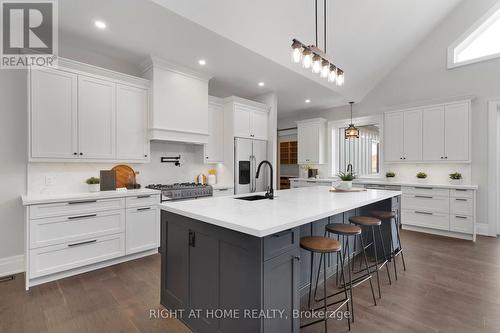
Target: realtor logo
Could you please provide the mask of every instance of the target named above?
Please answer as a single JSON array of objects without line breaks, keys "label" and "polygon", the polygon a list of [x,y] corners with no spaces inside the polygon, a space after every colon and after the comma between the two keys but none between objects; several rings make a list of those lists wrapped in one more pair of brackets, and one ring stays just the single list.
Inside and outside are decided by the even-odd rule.
[{"label": "realtor logo", "polygon": [[1,0],[1,7],[2,30],[1,37],[1,68],[25,68],[31,66],[45,66],[52,67],[56,66],[57,54],[57,4],[56,0],[33,0],[29,1]]}]

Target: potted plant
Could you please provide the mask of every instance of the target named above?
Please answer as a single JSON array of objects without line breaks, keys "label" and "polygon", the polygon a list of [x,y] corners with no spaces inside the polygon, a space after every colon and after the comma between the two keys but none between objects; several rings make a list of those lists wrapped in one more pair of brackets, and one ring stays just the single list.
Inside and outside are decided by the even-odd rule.
[{"label": "potted plant", "polygon": [[454,172],[454,173],[449,174],[450,182],[452,184],[461,184],[463,180],[462,174],[458,172]]},{"label": "potted plant", "polygon": [[427,178],[427,174],[424,172],[418,172],[416,175],[417,180],[420,182],[425,182]]},{"label": "potted plant", "polygon": [[340,172],[338,175],[341,181],[340,181],[338,186],[337,187],[341,189],[351,189],[352,187],[352,181],[356,178],[354,174],[351,172]]},{"label": "potted plant", "polygon": [[393,181],[395,179],[396,175],[394,172],[387,172],[386,175],[386,179],[389,181]]},{"label": "potted plant", "polygon": [[96,177],[91,177],[87,179],[86,182],[88,185],[90,193],[91,192],[99,192],[100,190],[100,179]]}]

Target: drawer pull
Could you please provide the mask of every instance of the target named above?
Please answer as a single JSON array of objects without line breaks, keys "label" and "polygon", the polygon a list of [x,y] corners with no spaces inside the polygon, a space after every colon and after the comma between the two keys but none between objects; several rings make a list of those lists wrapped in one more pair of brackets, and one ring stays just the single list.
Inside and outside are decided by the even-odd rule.
[{"label": "drawer pull", "polygon": [[456,216],[458,215],[454,216],[459,219],[467,219],[467,217],[463,216]]},{"label": "drawer pull", "polygon": [[293,258],[298,261],[300,261],[301,257],[300,259],[300,256],[294,256]]},{"label": "drawer pull", "polygon": [[456,198],[455,200],[458,201],[467,201],[467,199]]},{"label": "drawer pull", "polygon": [[464,189],[455,189],[455,191],[457,191],[464,192],[468,190]]},{"label": "drawer pull", "polygon": [[429,199],[433,199],[433,197],[431,196],[415,195],[415,198],[422,198]]},{"label": "drawer pull", "polygon": [[433,215],[433,213],[427,212],[415,211],[416,214],[431,215]]},{"label": "drawer pull", "polygon": [[217,189],[216,191],[222,192],[223,191],[228,191],[229,189],[230,188],[227,188],[223,189]]},{"label": "drawer pull", "polygon": [[72,247],[84,245],[95,243],[98,241],[96,240],[89,240],[91,241],[86,241],[72,244],[68,244],[68,247]]},{"label": "drawer pull", "polygon": [[145,207],[143,208],[138,208],[137,211],[142,211],[149,210],[152,208],[150,207]]},{"label": "drawer pull", "polygon": [[433,190],[433,188],[431,187],[415,187],[415,189],[429,190]]},{"label": "drawer pull", "polygon": [[72,216],[67,218],[70,220],[79,219],[92,217],[96,217],[98,215],[96,214],[86,214],[88,215]]},{"label": "drawer pull", "polygon": [[82,204],[95,203],[98,201],[96,200],[86,200],[84,201],[78,201],[68,202],[69,205],[78,204]]},{"label": "drawer pull", "polygon": [[137,196],[137,199],[149,198],[152,196],[150,195],[140,195],[142,196]]}]

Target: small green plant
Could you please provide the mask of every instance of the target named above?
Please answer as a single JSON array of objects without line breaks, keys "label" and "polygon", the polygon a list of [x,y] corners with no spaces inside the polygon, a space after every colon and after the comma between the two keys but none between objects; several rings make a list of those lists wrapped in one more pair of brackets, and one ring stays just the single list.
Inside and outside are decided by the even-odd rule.
[{"label": "small green plant", "polygon": [[91,177],[86,180],[87,185],[88,184],[91,185],[100,184],[100,179],[96,177]]},{"label": "small green plant", "polygon": [[420,179],[424,179],[427,178],[427,174],[424,172],[418,172],[416,175],[416,177]]},{"label": "small green plant", "polygon": [[453,180],[461,180],[462,178],[462,174],[458,172],[454,172],[454,173],[449,174],[449,178]]},{"label": "small green plant", "polygon": [[351,181],[355,179],[356,177],[353,173],[349,172],[340,172],[339,171],[338,176],[342,181]]},{"label": "small green plant", "polygon": [[393,178],[397,175],[393,172],[387,172],[386,175],[387,178]]}]

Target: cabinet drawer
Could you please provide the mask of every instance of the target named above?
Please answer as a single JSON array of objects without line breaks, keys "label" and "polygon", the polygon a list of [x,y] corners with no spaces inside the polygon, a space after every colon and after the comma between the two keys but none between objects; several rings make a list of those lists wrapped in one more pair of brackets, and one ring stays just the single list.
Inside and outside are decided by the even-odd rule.
[{"label": "cabinet drawer", "polygon": [[403,186],[401,189],[404,195],[405,194],[423,195],[430,196],[444,196],[449,197],[450,194],[449,189],[435,188],[423,185],[421,186]]},{"label": "cabinet drawer", "polygon": [[425,195],[417,194],[419,195],[404,194],[402,197],[402,204],[401,202],[402,209],[411,210],[415,210],[427,212],[437,212],[444,213],[448,214],[449,210],[449,197],[438,197],[429,195]]},{"label": "cabinet drawer", "polygon": [[160,238],[159,209],[155,207],[144,207],[127,209],[126,222],[126,254],[130,254],[156,248],[159,247]]},{"label": "cabinet drawer", "polygon": [[264,243],[264,260],[268,260],[288,251],[292,250],[294,248],[299,246],[299,241],[300,233],[299,228],[295,228],[287,230],[265,237],[263,241]]},{"label": "cabinet drawer", "polygon": [[100,236],[124,232],[125,228],[125,217],[123,210],[107,211],[88,214],[30,220],[30,248],[35,248],[64,243],[77,241]]},{"label": "cabinet drawer", "polygon": [[91,213],[94,213],[98,211],[112,210],[116,210],[124,208],[125,202],[125,198],[114,198],[110,199],[100,199],[94,200],[90,199],[84,200],[78,200],[56,203],[37,205],[33,205],[29,207],[30,219],[34,219],[58,216],[67,216]]},{"label": "cabinet drawer", "polygon": [[128,208],[139,207],[143,207],[155,205],[160,203],[160,199],[159,195],[137,195],[139,196],[127,197],[126,200],[126,207]]},{"label": "cabinet drawer", "polygon": [[29,262],[30,268],[30,274],[29,278],[34,278],[63,271],[119,257],[125,255],[125,236],[122,232],[121,234],[92,238],[82,241],[51,246],[30,250],[30,258]]},{"label": "cabinet drawer", "polygon": [[467,198],[450,198],[450,214],[455,214],[462,215],[473,216],[473,199]]},{"label": "cabinet drawer", "polygon": [[402,210],[401,224],[406,225],[410,225],[431,228],[433,229],[448,230],[450,229],[450,218],[448,214],[424,212],[415,210]]},{"label": "cabinet drawer", "polygon": [[450,216],[450,231],[472,234],[474,230],[474,223],[473,218],[469,216],[457,215],[456,216],[455,214]]},{"label": "cabinet drawer", "polygon": [[451,189],[450,192],[450,196],[452,197],[473,198],[474,192],[473,190],[459,189]]}]

